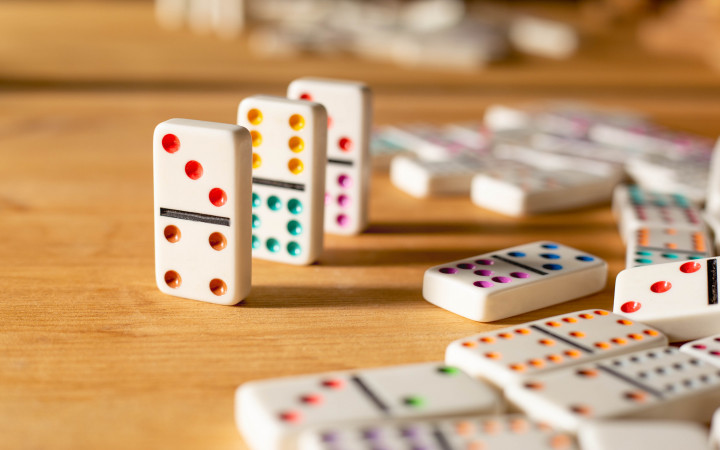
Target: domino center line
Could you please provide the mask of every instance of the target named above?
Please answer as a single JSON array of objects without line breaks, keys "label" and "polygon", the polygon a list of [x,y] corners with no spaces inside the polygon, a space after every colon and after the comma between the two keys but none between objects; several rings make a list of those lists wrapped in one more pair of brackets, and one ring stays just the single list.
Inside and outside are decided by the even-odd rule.
[{"label": "domino center line", "polygon": [[378,395],[373,392],[365,383],[362,379],[355,375],[351,377],[351,381],[353,381],[360,389],[380,410],[386,414],[390,413],[389,407],[380,399]]},{"label": "domino center line", "polygon": [[349,160],[336,159],[332,159],[328,158],[327,162],[331,164],[336,164],[340,165],[353,166],[353,161]]},{"label": "domino center line", "polygon": [[595,352],[590,348],[574,342],[560,335],[554,333],[548,330],[542,328],[537,325],[532,325],[529,327],[535,330],[546,335],[561,341],[571,346],[590,354]]},{"label": "domino center line", "polygon": [[532,267],[509,259],[502,256],[496,255],[492,255],[490,256],[499,260],[507,263],[530,271],[540,275],[547,275],[548,273]]},{"label": "domino center line", "polygon": [[173,218],[192,221],[226,226],[230,227],[230,218],[218,216],[204,214],[187,211],[178,210],[160,207],[160,216]]},{"label": "domino center line", "polygon": [[665,398],[661,392],[634,379],[615,371],[608,367],[598,364],[597,368],[603,371],[609,375],[613,376],[622,380],[653,395],[654,396],[659,399]]},{"label": "domino center line", "polygon": [[267,179],[263,178],[253,177],[252,180],[252,184],[270,186],[286,189],[301,191],[305,191],[305,185],[298,183],[286,182],[275,180]]},{"label": "domino center line", "polygon": [[447,440],[445,436],[441,431],[439,428],[435,427],[433,431],[433,436],[438,445],[440,449],[445,450],[452,450],[453,448]]},{"label": "domino center line", "polygon": [[708,304],[713,305],[718,304],[718,293],[717,260],[715,259],[709,259],[707,266],[708,290]]}]

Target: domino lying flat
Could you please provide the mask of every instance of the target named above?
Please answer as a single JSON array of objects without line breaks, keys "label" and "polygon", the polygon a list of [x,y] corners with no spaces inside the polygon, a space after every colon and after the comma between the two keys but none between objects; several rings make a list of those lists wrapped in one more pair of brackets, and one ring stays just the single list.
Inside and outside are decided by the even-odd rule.
[{"label": "domino lying flat", "polygon": [[293,81],[288,88],[288,98],[314,101],[323,104],[328,114],[327,161],[325,195],[325,232],[344,235],[354,235],[366,228],[370,177],[370,162],[369,147],[371,119],[371,92],[367,85],[358,82],[312,78],[302,78]]},{"label": "domino lying flat", "polygon": [[684,341],[720,333],[720,306],[718,306],[718,288],[717,257],[691,261],[671,263],[627,269],[619,273],[616,280],[613,311],[632,319],[656,327],[668,336],[671,342]]},{"label": "domino lying flat", "polygon": [[245,383],[236,392],[236,422],[246,441],[252,449],[296,449],[298,433],[315,426],[328,427],[338,424],[385,419],[413,419],[497,413],[501,406],[499,398],[490,387],[470,377],[458,369],[438,363],[418,364],[283,378]]},{"label": "domino lying flat", "polygon": [[482,378],[503,389],[535,375],[592,361],[644,349],[667,346],[668,339],[657,330],[603,310],[586,310],[565,314],[494,331],[478,334],[454,341],[447,347],[445,359],[447,364],[460,368],[470,375]]},{"label": "domino lying flat", "polygon": [[706,232],[701,230],[677,230],[673,228],[649,228],[643,227],[636,231],[634,240],[628,244],[626,256],[626,268],[686,260],[693,260],[711,257],[713,253],[708,246],[709,238]]},{"label": "domino lying flat", "polygon": [[511,167],[483,172],[473,178],[471,188],[471,199],[474,204],[509,216],[520,216],[565,210],[594,204],[609,199],[616,179],[570,169],[554,170],[546,170],[536,169],[531,171]]},{"label": "domino lying flat", "polygon": [[552,242],[538,241],[432,267],[425,272],[423,282],[423,296],[427,301],[447,310],[472,320],[485,322],[497,320],[591,294],[602,289],[606,285],[607,265],[604,260],[576,249]]},{"label": "domino lying flat", "polygon": [[679,194],[665,194],[647,191],[635,186],[619,185],[613,193],[613,211],[618,221],[621,237],[624,242],[631,241],[635,232],[642,228],[672,228],[678,230],[706,231],[706,229],[702,221],[700,211],[685,197]]},{"label": "domino lying flat", "polygon": [[299,265],[310,264],[318,258],[323,248],[323,231],[327,120],[325,108],[318,103],[267,96],[253,96],[245,99],[240,103],[238,111],[238,123],[247,127],[250,131],[253,146],[252,241],[253,257]]},{"label": "domino lying flat", "polygon": [[410,150],[422,159],[430,161],[440,161],[454,158],[466,153],[474,153],[484,150],[470,148],[456,141],[447,138],[441,130],[434,126],[427,124],[413,124],[409,125],[397,125],[385,127],[383,137],[388,141],[403,148]]},{"label": "domino lying flat", "polygon": [[370,142],[370,154],[373,170],[388,171],[392,160],[397,156],[413,156],[414,153],[400,146],[385,138],[386,126],[375,126],[373,129]]},{"label": "domino lying flat", "polygon": [[711,420],[710,441],[712,450],[716,450],[720,449],[720,409],[717,409],[713,415],[712,422]]},{"label": "domino lying flat", "polygon": [[709,450],[708,441],[708,434],[704,427],[697,423],[685,421],[653,420],[626,420],[622,421],[594,421],[581,425],[578,434],[578,440],[583,450],[635,450],[642,449],[665,450]]},{"label": "domino lying flat", "polygon": [[535,376],[521,384],[509,387],[505,392],[507,398],[523,410],[532,418],[545,421],[558,428],[568,431],[576,431],[580,425],[591,420],[617,418],[674,419],[707,422],[720,401],[720,369],[670,347],[662,349],[645,350],[599,361],[595,363],[572,367]]},{"label": "domino lying flat", "polygon": [[686,343],[680,347],[680,351],[684,352],[692,356],[703,360],[708,363],[716,366],[720,366],[720,334],[718,334]]},{"label": "domino lying flat", "polygon": [[354,450],[376,449],[397,450],[415,449],[436,450],[464,449],[499,450],[517,449],[530,450],[572,450],[577,448],[569,435],[554,430],[548,426],[535,423],[520,415],[469,417],[454,419],[372,423],[357,424],[311,430],[304,433],[300,438],[299,450],[329,450],[333,449]]},{"label": "domino lying flat", "polygon": [[501,160],[488,156],[464,155],[449,160],[437,161],[429,161],[411,157],[399,156],[391,160],[390,173],[391,182],[399,189],[417,198],[423,198],[431,196],[469,194],[473,177],[478,173],[491,168],[505,167],[532,172],[533,168],[522,163],[508,160]]},{"label": "domino lying flat", "polygon": [[171,119],[158,125],[154,131],[153,146],[155,221],[155,268],[157,285],[163,293],[208,302],[229,305],[238,303],[249,294],[251,283],[250,234],[250,207],[246,199],[250,197],[251,151],[250,136],[246,129],[235,125],[180,119]]}]

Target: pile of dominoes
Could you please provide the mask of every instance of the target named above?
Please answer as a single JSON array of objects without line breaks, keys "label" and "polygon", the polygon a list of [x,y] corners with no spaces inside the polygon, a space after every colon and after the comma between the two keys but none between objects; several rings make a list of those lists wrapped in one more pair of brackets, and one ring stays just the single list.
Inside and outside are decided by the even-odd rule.
[{"label": "pile of dominoes", "polygon": [[[711,233],[720,223],[720,162],[708,139],[664,129],[639,116],[565,104],[489,108],[482,122],[441,127],[422,124],[379,127],[371,137],[371,92],[364,83],[303,77],[290,83],[287,97],[253,96],[240,101],[236,125],[173,118],[156,126],[154,137],[155,243],[157,285],[166,294],[225,305],[240,303],[250,293],[251,257],[298,265],[313,264],[323,251],[323,233],[358,235],[366,226],[371,154],[375,165],[389,164],[392,182],[413,196],[469,195],[475,205],[509,215],[527,215],[580,207],[611,200],[627,250],[627,268],[616,277],[613,312],[592,308],[463,338],[449,344],[443,361],[245,382],[236,392],[236,423],[251,449],[551,449],[616,450],[707,449],[720,447],[720,310],[718,304],[718,269]],[[555,242],[538,241],[438,265],[426,270],[421,293],[428,302],[472,320],[490,322],[585,296],[605,288],[608,264],[597,256]]]}]

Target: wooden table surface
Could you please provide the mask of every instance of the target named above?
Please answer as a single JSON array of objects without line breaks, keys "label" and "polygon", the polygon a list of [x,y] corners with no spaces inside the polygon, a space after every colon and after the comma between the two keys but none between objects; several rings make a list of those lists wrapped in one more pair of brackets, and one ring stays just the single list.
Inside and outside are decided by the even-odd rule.
[{"label": "wooden table surface", "polygon": [[[519,56],[483,71],[461,73],[402,68],[343,57],[328,59],[307,56],[278,60],[253,57],[244,45],[182,31],[165,33],[155,24],[150,2],[55,2],[11,1],[0,4],[0,449],[157,448],[245,448],[233,422],[233,392],[243,381],[283,375],[440,360],[449,341],[472,333],[588,307],[611,308],[615,274],[624,267],[624,250],[608,205],[522,219],[509,218],[474,207],[466,197],[416,200],[392,187],[385,173],[373,174],[369,229],[359,237],[328,237],[320,263],[305,268],[253,261],[253,289],[246,302],[233,308],[165,296],[154,285],[151,135],[156,124],[173,116],[233,123],[238,100],[255,93],[283,94],[289,80],[306,75],[363,79],[375,90],[375,123],[444,122],[479,119],[487,105],[498,102],[514,104],[556,98],[569,98],[644,112],[667,125],[713,137],[720,131],[720,76],[695,62],[661,59],[639,51],[628,32],[591,38],[576,57],[563,63]],[[599,294],[490,324],[472,322],[424,302],[421,295],[422,274],[428,266],[538,239],[556,240],[603,257],[610,263],[608,286]]]}]

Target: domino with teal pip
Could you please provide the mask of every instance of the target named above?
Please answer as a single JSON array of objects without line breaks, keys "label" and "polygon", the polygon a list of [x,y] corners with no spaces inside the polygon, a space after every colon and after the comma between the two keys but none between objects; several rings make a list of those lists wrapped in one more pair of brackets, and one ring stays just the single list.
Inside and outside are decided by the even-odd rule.
[{"label": "domino with teal pip", "polygon": [[235,125],[184,119],[172,119],[161,123],[156,127],[153,140],[153,167],[155,214],[155,261],[156,281],[160,291],[171,295],[219,304],[230,305],[238,303],[248,295],[251,283],[250,212],[249,200],[251,189],[251,148],[250,135],[245,128]]},{"label": "domino with teal pip", "polygon": [[236,392],[236,423],[246,442],[253,450],[266,449],[296,449],[299,434],[307,429],[366,421],[401,419],[426,419],[440,417],[455,417],[476,414],[496,414],[503,408],[502,401],[490,386],[465,374],[462,370],[436,362],[299,376],[249,382],[240,386]]},{"label": "domino with teal pip", "polygon": [[369,151],[370,131],[372,119],[371,92],[368,86],[362,82],[314,78],[300,78],[290,83],[287,94],[288,98],[314,101],[320,103],[326,108],[328,115],[327,159],[325,198],[325,213],[324,228],[326,233],[345,235],[354,235],[360,233],[367,225],[370,175],[370,158]]},{"label": "domino with teal pip", "polygon": [[494,321],[595,293],[605,287],[607,275],[607,263],[599,257],[554,242],[538,241],[432,267],[425,272],[423,283],[423,297],[429,302],[469,319],[482,322]]},{"label": "domino with teal pip", "polygon": [[270,96],[257,95],[241,100],[238,111],[238,123],[250,129],[253,149],[252,162],[253,171],[252,176],[252,256],[257,258],[298,265],[311,264],[319,258],[323,247],[323,229],[326,153],[327,117],[325,108],[317,103]]}]

